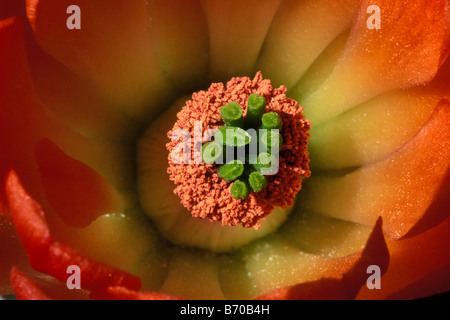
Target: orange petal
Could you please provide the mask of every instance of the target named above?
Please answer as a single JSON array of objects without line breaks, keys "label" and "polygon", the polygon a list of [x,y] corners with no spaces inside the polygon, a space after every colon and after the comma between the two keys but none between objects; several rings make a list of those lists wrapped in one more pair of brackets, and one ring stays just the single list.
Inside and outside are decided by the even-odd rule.
[{"label": "orange petal", "polygon": [[283,299],[287,300],[292,299],[353,299],[357,294],[361,287],[365,285],[368,277],[367,268],[372,265],[378,265],[382,274],[387,270],[389,263],[389,255],[382,232],[382,223],[380,218],[374,228],[367,242],[364,250],[356,254],[341,258],[330,260],[330,264],[324,274],[324,277],[318,280],[287,287],[274,291],[266,295],[260,297],[257,299]]},{"label": "orange petal", "polygon": [[207,27],[204,14],[199,0],[182,1],[172,0],[152,0],[147,3],[148,14],[151,25],[150,31],[156,55],[161,67],[179,92],[185,93],[195,91],[200,87],[204,87],[208,81],[209,44]]},{"label": "orange petal", "polygon": [[382,284],[382,291],[362,289],[357,298],[364,299],[415,299],[430,296],[450,290],[449,278],[450,270],[450,254],[448,244],[450,240],[450,222],[448,211],[450,204],[450,172],[448,172],[445,186],[439,195],[429,208],[424,216],[405,238],[398,241],[386,241],[391,255],[391,262],[388,270],[381,280]]},{"label": "orange petal", "polygon": [[447,93],[436,89],[434,83],[423,87],[393,90],[368,101],[326,122],[312,128],[309,143],[310,158],[313,171],[321,170],[340,169],[359,166],[380,160],[401,147],[417,133],[430,117],[438,102],[443,98],[450,98],[450,86],[447,85]]},{"label": "orange petal", "polygon": [[53,1],[49,0],[27,0],[27,13],[35,34],[35,38],[41,47],[70,69],[99,88],[104,94],[113,99],[124,112],[139,120],[150,117],[160,110],[170,98],[173,89],[160,68],[154,53],[148,28],[148,18],[146,12],[145,1],[139,0],[124,2],[120,0],[100,0],[96,1],[84,0],[76,1],[76,5],[80,8],[81,29],[70,30],[67,26],[67,21],[73,13],[65,13],[70,6],[75,4],[70,0]]},{"label": "orange petal", "polygon": [[359,0],[346,0],[342,1],[327,0],[318,2],[313,0],[304,1],[286,0],[281,5],[271,24],[257,63],[257,69],[262,71],[265,77],[271,79],[276,86],[285,85],[290,91],[303,75],[323,51],[334,39],[351,27],[352,20],[357,11]]},{"label": "orange petal", "polygon": [[31,38],[27,44],[28,58],[32,78],[36,91],[46,108],[62,121],[82,135],[102,139],[118,141],[128,141],[134,139],[141,126],[138,122],[134,121],[101,94],[88,82],[43,51]]},{"label": "orange petal", "polygon": [[15,295],[18,300],[53,300],[47,296],[31,279],[21,272],[15,267],[12,267],[10,275],[10,280],[14,290]]},{"label": "orange petal", "polygon": [[303,205],[309,210],[322,213],[329,216],[364,224],[370,225],[374,224],[378,216],[382,216],[384,221],[383,231],[392,239],[397,239],[405,235],[422,217],[445,183],[445,178],[450,166],[450,132],[448,128],[448,120],[450,116],[450,104],[443,100],[436,108],[430,118],[417,135],[401,148],[381,161],[363,167],[341,177],[334,177],[317,175],[305,184]]},{"label": "orange petal", "polygon": [[437,226],[447,219],[449,216],[448,208],[450,208],[450,170],[447,170],[446,176],[443,179],[441,184],[443,185],[438,196],[434,200],[423,216],[413,228],[408,232],[407,237],[414,237],[428,230]]},{"label": "orange petal", "polygon": [[72,265],[78,266],[81,271],[81,284],[83,289],[94,290],[101,290],[109,286],[119,285],[124,286],[133,290],[138,290],[141,285],[141,280],[137,277],[122,271],[97,262],[84,256],[78,251],[68,245],[54,241],[47,224],[44,213],[39,204],[30,197],[23,188],[15,172],[11,171],[8,177],[6,191],[11,211],[12,220],[19,236],[27,251],[31,266],[36,270],[40,272],[46,273],[63,282],[68,279],[67,268]]},{"label": "orange petal", "polygon": [[[359,11],[345,48],[340,59],[330,75],[315,91],[300,101],[304,108],[306,116],[310,119],[313,125],[318,124],[333,117],[354,106],[367,100],[372,97],[392,89],[400,87],[407,87],[426,83],[432,79],[448,52],[448,45],[447,40],[449,29],[446,28],[448,3],[443,0],[435,1],[419,0],[412,3],[384,0],[365,0],[361,2]],[[370,16],[366,9],[371,5],[377,5],[381,11],[381,29],[368,29],[366,22]]]},{"label": "orange petal", "polygon": [[[450,242],[450,220],[448,217],[443,223],[419,235],[397,241],[387,241],[391,259],[389,267],[386,273],[381,277],[381,290],[370,290],[364,287],[358,295],[357,299],[415,299],[436,294],[450,290],[449,278],[450,272],[450,249],[448,245]],[[448,212],[448,206],[444,209]]]},{"label": "orange petal", "polygon": [[225,81],[234,76],[249,76],[254,74],[254,67],[267,32],[281,2],[280,0],[248,0],[244,2],[237,0],[215,1],[202,0],[203,9],[205,13],[208,28],[210,52],[210,67],[211,81]]},{"label": "orange petal", "polygon": [[450,99],[450,59],[447,58],[434,79],[426,85],[403,89],[393,90],[378,96],[336,117],[317,126],[313,126],[310,132],[312,137],[308,140],[312,171],[322,170],[339,169],[359,166],[382,159],[402,146],[415,135],[429,118],[439,100],[444,99]]}]

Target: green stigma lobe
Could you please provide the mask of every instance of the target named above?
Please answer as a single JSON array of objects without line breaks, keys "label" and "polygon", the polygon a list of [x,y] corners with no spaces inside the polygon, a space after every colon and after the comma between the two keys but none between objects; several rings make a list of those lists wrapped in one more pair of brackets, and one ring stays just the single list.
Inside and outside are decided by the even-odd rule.
[{"label": "green stigma lobe", "polygon": [[266,188],[268,184],[267,179],[267,178],[260,173],[256,171],[250,173],[248,180],[250,188],[255,192],[260,192]]},{"label": "green stigma lobe", "polygon": [[231,182],[241,176],[244,171],[244,166],[242,162],[238,160],[233,160],[219,167],[218,172],[219,177],[223,179],[226,182]]},{"label": "green stigma lobe", "polygon": [[277,166],[273,166],[273,165],[277,160],[274,155],[267,153],[264,152],[259,154],[257,159],[257,163],[254,163],[253,166],[257,171],[264,175],[271,175],[277,172],[277,168],[278,170]]},{"label": "green stigma lobe", "polygon": [[282,136],[279,132],[278,130],[273,129],[271,130],[266,130],[262,133],[261,138],[260,140],[266,149],[267,152],[271,154],[275,153],[279,153],[282,147],[283,140]]},{"label": "green stigma lobe", "polygon": [[238,103],[233,101],[228,104],[224,106],[220,109],[220,114],[226,126],[239,127],[243,128],[244,122],[243,114],[241,106]]},{"label": "green stigma lobe", "polygon": [[245,199],[249,196],[250,192],[250,189],[248,183],[242,180],[237,180],[232,184],[230,192],[232,197],[236,199]]},{"label": "green stigma lobe", "polygon": [[202,147],[202,159],[205,163],[210,164],[216,163],[218,159],[222,157],[223,151],[223,146],[215,141],[210,141],[212,142],[205,143]]},{"label": "green stigma lobe", "polygon": [[247,114],[245,120],[245,124],[246,128],[257,128],[261,126],[261,118],[265,111],[266,107],[266,101],[264,97],[257,94],[251,94],[248,98],[248,103]]},{"label": "green stigma lobe", "polygon": [[282,126],[282,122],[281,118],[279,114],[275,112],[267,112],[269,113],[265,113],[262,117],[262,124],[260,128],[263,129],[280,129]]},{"label": "green stigma lobe", "polygon": [[229,126],[224,126],[219,128],[215,136],[215,141],[224,145],[235,147],[241,147],[249,144],[251,140],[251,136],[244,130],[242,128]]}]

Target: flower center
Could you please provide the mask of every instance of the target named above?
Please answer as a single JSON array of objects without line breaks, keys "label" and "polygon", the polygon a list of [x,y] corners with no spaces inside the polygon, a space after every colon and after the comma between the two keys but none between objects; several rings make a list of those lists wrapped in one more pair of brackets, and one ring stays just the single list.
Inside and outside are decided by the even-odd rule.
[{"label": "flower center", "polygon": [[[218,176],[227,182],[231,182],[230,195],[235,199],[245,199],[253,192],[258,193],[264,190],[268,184],[265,175],[274,175],[278,168],[278,158],[282,140],[279,130],[282,126],[282,119],[277,112],[264,113],[266,108],[266,101],[264,97],[256,94],[251,94],[248,99],[247,108],[247,115],[244,120],[241,106],[235,101],[231,102],[220,109],[220,114],[225,125],[219,128],[215,136],[215,142],[208,142],[202,146],[202,158],[205,163],[212,164],[219,164]],[[245,125],[247,131],[243,131]]]},{"label": "flower center", "polygon": [[[245,227],[260,228],[259,222],[272,212],[276,206],[284,208],[293,205],[293,200],[301,187],[301,179],[310,176],[308,164],[307,141],[310,124],[302,115],[302,109],[295,100],[285,97],[286,87],[272,88],[269,80],[263,80],[260,72],[252,80],[245,78],[234,78],[228,82],[226,87],[218,83],[212,84],[207,91],[201,91],[194,94],[177,115],[178,120],[168,134],[172,141],[166,145],[169,155],[169,169],[170,178],[175,184],[175,192],[181,200],[182,205],[188,209],[193,216],[219,222],[223,225],[235,226],[241,224]],[[200,137],[196,142],[195,135]]]},{"label": "flower center", "polygon": [[287,218],[301,185],[302,179],[310,175],[307,142],[310,123],[302,116],[302,109],[296,101],[286,97],[284,86],[273,88],[268,79],[263,79],[260,72],[252,79],[245,77],[231,79],[227,84],[213,83],[207,90],[194,93],[191,97],[180,98],[150,125],[138,141],[137,149],[138,189],[141,206],[167,239],[177,244],[198,247],[221,252],[237,248],[278,228]]}]

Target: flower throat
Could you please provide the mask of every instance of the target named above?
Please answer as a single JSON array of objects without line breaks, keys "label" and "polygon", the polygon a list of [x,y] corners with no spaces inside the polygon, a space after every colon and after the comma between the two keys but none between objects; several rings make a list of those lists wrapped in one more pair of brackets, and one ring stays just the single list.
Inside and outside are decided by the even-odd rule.
[{"label": "flower throat", "polygon": [[[259,71],[253,80],[246,77],[231,79],[227,84],[213,83],[208,90],[194,93],[177,115],[177,121],[167,135],[172,140],[167,145],[170,180],[175,183],[175,192],[179,197],[183,206],[189,210],[192,216],[220,222],[225,225],[259,228],[259,221],[264,219],[277,206],[284,208],[293,205],[293,199],[301,187],[301,179],[310,176],[307,148],[307,141],[310,124],[302,114],[302,109],[295,100],[286,97],[284,86],[273,88],[268,80],[263,78]],[[201,141],[192,141],[191,136],[198,135],[199,131],[208,133],[203,135]],[[185,150],[200,150],[191,154]],[[197,120],[202,125],[194,125]]]}]

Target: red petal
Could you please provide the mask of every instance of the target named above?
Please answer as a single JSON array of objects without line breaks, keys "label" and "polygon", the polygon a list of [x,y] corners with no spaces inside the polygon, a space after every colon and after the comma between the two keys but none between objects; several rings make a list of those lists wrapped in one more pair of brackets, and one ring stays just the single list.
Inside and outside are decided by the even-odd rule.
[{"label": "red petal", "polygon": [[6,1],[2,0],[1,2],[0,0],[0,20],[11,17],[15,16],[17,17],[21,17],[25,18],[25,5],[24,1],[20,1],[16,0],[15,1],[7,0]]},{"label": "red petal", "polygon": [[42,267],[39,271],[44,272],[51,275],[62,282],[66,282],[68,277],[67,268],[72,265],[80,266],[81,276],[81,284],[84,289],[93,290],[101,290],[108,286],[112,286],[117,285],[126,287],[135,290],[139,290],[141,286],[141,281],[138,277],[103,264],[97,262],[84,256],[78,251],[70,246],[61,243],[55,242],[50,247],[44,262],[40,261]]},{"label": "red petal", "polygon": [[85,290],[79,289],[67,290],[67,285],[58,281],[51,277],[39,274],[35,275],[22,272],[14,265],[11,269],[9,278],[17,298],[20,300],[46,300],[55,298],[59,300],[89,300],[89,293]]},{"label": "red petal", "polygon": [[[0,21],[0,43],[2,48],[8,48],[8,50],[0,50],[0,80],[0,88],[3,88],[0,92],[0,151],[1,155],[0,160],[0,181],[4,182],[4,174],[10,163],[10,155],[13,145],[11,135],[8,131],[9,127],[7,124],[9,122],[8,111],[6,107],[9,104],[15,105],[16,109],[21,107],[16,104],[9,103],[13,100],[8,93],[13,90],[7,90],[8,86],[15,82],[18,77],[14,77],[14,72],[18,72],[26,63],[26,58],[24,52],[23,40],[24,35],[23,30],[23,24],[19,19],[11,18],[6,20]],[[2,187],[0,190],[0,207],[2,214],[6,216],[6,200]],[[21,157],[22,162],[29,157]],[[20,136],[23,133],[15,133]]]},{"label": "red petal", "polygon": [[12,267],[10,275],[10,280],[14,290],[17,300],[52,300],[45,294],[41,290],[31,279],[21,272],[15,267]]},{"label": "red petal", "polygon": [[105,300],[103,299],[114,300],[181,300],[180,298],[169,295],[164,294],[155,292],[135,291],[119,286],[114,286],[112,287],[108,287],[105,292],[98,293],[92,296],[95,299],[100,299]]},{"label": "red petal", "polygon": [[23,270],[27,270],[32,269],[29,267],[27,255],[15,231],[13,224],[0,215],[0,287],[0,295],[13,294],[9,278],[11,267],[13,265],[19,266]]},{"label": "red petal", "polygon": [[[357,294],[361,287],[365,285],[368,277],[367,268],[372,265],[377,265],[383,274],[387,270],[389,263],[389,254],[382,232],[382,223],[380,218],[374,228],[369,238],[363,251],[354,255],[331,260],[331,263],[323,278],[319,280],[300,284],[280,289],[258,298],[259,299],[320,299],[353,299]],[[349,268],[344,272],[342,274],[342,268]]]},{"label": "red petal", "polygon": [[12,214],[12,218],[18,234],[28,253],[30,262],[33,268],[41,272],[46,273],[63,282],[68,279],[67,269],[71,264],[80,267],[81,273],[81,284],[84,289],[94,290],[116,285],[123,286],[135,290],[140,288],[141,282],[139,278],[127,273],[99,263],[89,258],[85,257],[79,252],[68,245],[56,242],[54,242],[46,222],[44,214],[40,207],[26,192],[21,185],[16,173],[13,170],[8,176],[6,191]]},{"label": "red petal", "polygon": [[46,253],[53,240],[52,236],[46,222],[44,213],[41,208],[26,192],[23,188],[16,173],[12,170],[8,176],[6,184],[6,192],[11,212],[12,220],[15,226],[17,232],[30,257],[30,261],[32,262]]}]

